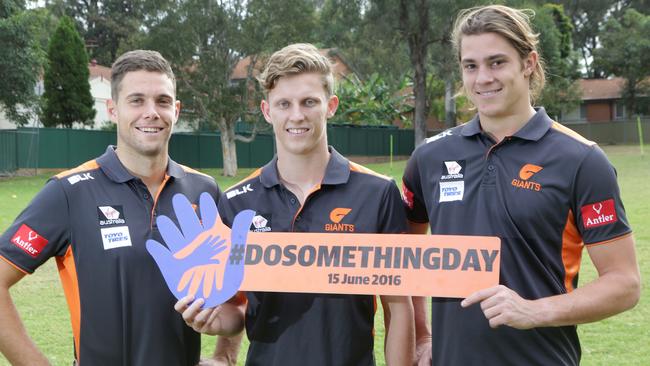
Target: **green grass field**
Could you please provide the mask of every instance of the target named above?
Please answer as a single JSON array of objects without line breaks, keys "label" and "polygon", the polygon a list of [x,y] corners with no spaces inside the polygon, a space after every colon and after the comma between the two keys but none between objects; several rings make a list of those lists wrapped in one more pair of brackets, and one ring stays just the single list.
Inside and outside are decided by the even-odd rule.
[{"label": "green grass field", "polygon": [[[50,260],[33,275],[28,276],[12,288],[11,292],[29,333],[39,347],[49,358],[54,365],[69,365],[73,356],[71,331],[67,307],[59,281],[54,261]],[[641,301],[633,310],[603,321],[578,327],[583,351],[582,365],[650,365],[650,295],[644,280]],[[637,147],[616,146],[604,148],[618,172],[619,181],[628,216],[635,233],[638,257],[643,279],[650,277],[650,203],[650,155],[640,156]],[[49,175],[44,174],[33,177],[18,177],[0,180],[0,231],[4,231],[12,221],[44,184]],[[394,177],[400,183],[405,161],[392,164],[367,164],[369,168]],[[228,187],[250,173],[251,169],[241,169],[237,177],[227,178],[219,176],[218,170],[207,170],[208,174],[215,176],[221,187]],[[596,272],[585,253],[581,270],[580,283],[586,283],[596,277]],[[380,350],[383,343],[383,327],[380,312],[376,318],[376,348]],[[209,356],[214,348],[215,337],[203,336],[203,356]],[[245,342],[240,353],[239,364],[243,364],[247,344]],[[378,365],[384,365],[383,352],[376,352]],[[8,365],[7,361],[0,355],[0,365]]]}]

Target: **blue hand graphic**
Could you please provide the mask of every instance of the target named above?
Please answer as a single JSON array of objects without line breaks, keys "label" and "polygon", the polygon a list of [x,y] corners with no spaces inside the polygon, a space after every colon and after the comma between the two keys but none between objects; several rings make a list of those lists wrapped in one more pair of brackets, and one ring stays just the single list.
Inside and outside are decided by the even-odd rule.
[{"label": "blue hand graphic", "polygon": [[244,259],[247,235],[255,212],[251,210],[244,210],[237,214],[230,230],[220,220],[215,202],[209,194],[204,192],[199,199],[200,221],[188,199],[183,194],[176,194],[171,201],[179,224],[178,228],[170,218],[161,215],[157,219],[157,224],[167,247],[153,239],[147,240],[146,247],[160,269],[167,285],[176,298],[180,299],[187,295],[195,296],[202,286],[202,290],[198,297],[203,297],[205,301],[202,308],[214,307],[230,299],[237,291],[243,279],[244,271]]}]

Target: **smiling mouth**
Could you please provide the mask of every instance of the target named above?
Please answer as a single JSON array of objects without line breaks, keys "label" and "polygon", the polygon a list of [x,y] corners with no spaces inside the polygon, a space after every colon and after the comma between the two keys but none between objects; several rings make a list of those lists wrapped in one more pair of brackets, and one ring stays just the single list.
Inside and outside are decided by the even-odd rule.
[{"label": "smiling mouth", "polygon": [[289,128],[285,130],[290,134],[297,135],[299,135],[307,132],[310,130],[307,128]]},{"label": "smiling mouth", "polygon": [[501,89],[503,88],[499,88],[499,89],[483,91],[477,91],[476,93],[483,96],[491,96],[496,94],[503,90]]},{"label": "smiling mouth", "polygon": [[163,128],[157,127],[136,127],[136,129],[142,132],[147,133],[154,134],[159,132],[163,130]]}]

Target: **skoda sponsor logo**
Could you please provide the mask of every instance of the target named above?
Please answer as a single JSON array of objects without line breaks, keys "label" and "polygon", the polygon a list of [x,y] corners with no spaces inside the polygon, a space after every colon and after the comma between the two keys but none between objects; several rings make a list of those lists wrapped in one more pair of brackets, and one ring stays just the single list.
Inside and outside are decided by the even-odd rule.
[{"label": "skoda sponsor logo", "polygon": [[100,226],[121,225],[125,225],[125,219],[123,207],[120,205],[109,205],[105,206],[98,206],[97,209],[98,221]]}]

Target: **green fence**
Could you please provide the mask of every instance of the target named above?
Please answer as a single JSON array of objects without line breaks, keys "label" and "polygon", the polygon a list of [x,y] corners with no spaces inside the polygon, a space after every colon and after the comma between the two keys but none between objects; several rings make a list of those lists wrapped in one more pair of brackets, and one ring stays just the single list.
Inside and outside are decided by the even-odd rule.
[{"label": "green fence", "polygon": [[16,136],[17,132],[14,130],[0,130],[0,175],[10,174],[16,171],[18,167],[16,158],[17,154],[17,149]]},{"label": "green fence", "polygon": [[[600,144],[639,144],[639,139],[638,128],[636,120],[629,120],[625,121],[620,121],[601,123],[567,124],[566,126],[577,132],[584,137]],[[643,132],[643,140],[646,142],[650,141],[650,119],[641,120],[641,124]]]},{"label": "green fence", "polygon": [[[74,167],[103,153],[107,145],[116,143],[116,131],[81,130],[46,128],[20,128],[16,130],[0,130],[0,175],[10,174],[18,169],[53,168],[69,168]],[[328,130],[328,140],[341,154],[349,156],[389,156],[392,136],[393,156],[409,156],[414,148],[413,130],[404,130],[388,127],[366,127],[329,125]],[[188,134],[173,134],[170,143],[170,154],[175,161],[195,168],[221,168],[223,164],[220,136],[214,133]],[[638,130],[636,121],[617,121],[604,123],[567,124],[567,126],[587,138],[602,144],[638,144]],[[258,134],[252,143],[236,142],[238,166],[244,168],[259,167],[266,163],[274,153],[274,140],[271,134]],[[642,120],[642,128],[645,141],[650,141],[650,120]]]},{"label": "green fence", "polygon": [[[19,168],[33,169],[38,168],[71,168],[102,154],[108,144],[116,144],[116,131],[81,130],[48,128],[20,128],[16,130],[0,131],[0,172],[12,172]],[[328,126],[328,140],[338,151],[345,155],[386,156],[390,155],[391,135],[393,142],[393,155],[410,155],[414,145],[412,130],[400,130],[392,128],[367,127]],[[213,133],[189,134],[180,133],[172,135],[170,143],[170,156],[179,163],[195,168],[221,168],[223,165],[220,135]],[[252,143],[236,142],[238,166],[243,168],[258,167],[268,162],[274,153],[274,137],[268,134],[258,134]]]}]

